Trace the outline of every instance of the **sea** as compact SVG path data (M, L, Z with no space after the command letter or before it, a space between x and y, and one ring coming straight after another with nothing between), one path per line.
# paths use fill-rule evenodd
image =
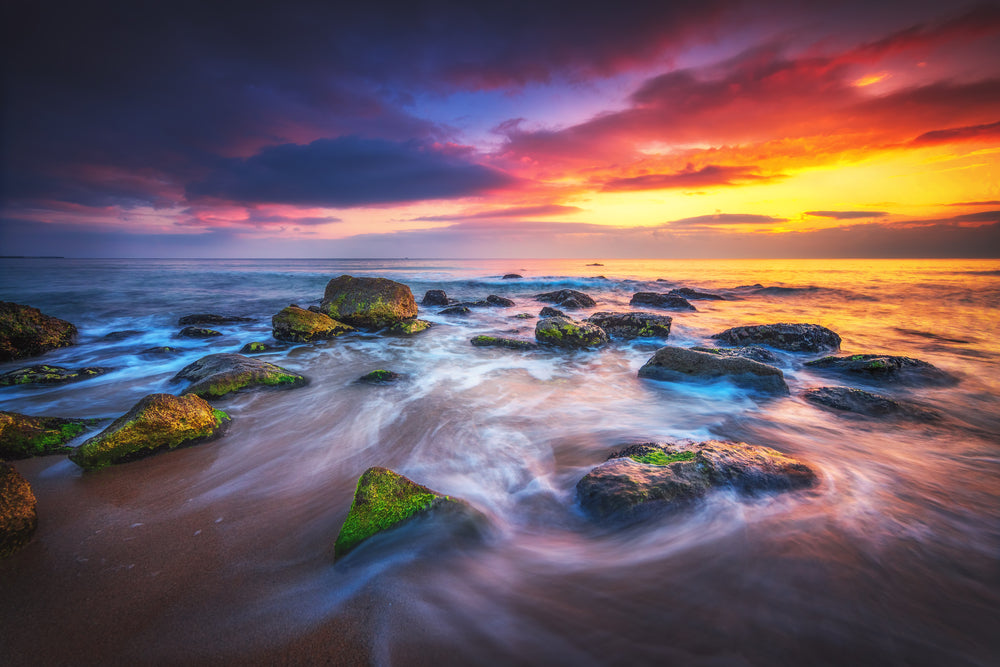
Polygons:
M202 356L271 340L271 316L289 304L318 305L328 281L341 275L385 277L408 285L418 301L432 288L464 302L499 294L516 302L509 308L476 308L463 318L421 305L419 316L435 326L411 338L360 332L317 343L287 344L257 357L308 376L306 387L241 392L215 401L234 421L222 439L87 473L60 454L15 462L38 498L39 526L31 544L0 563L0 663L7 665L869 665L1000 665L1000 260L341 260L213 260L0 258L0 299L33 306L78 326L78 344L0 366L0 373L36 363L113 369L104 375L68 384L0 387L0 410L102 420L69 444L79 446L149 393L184 391L174 374ZM820 482L809 490L744 497L723 489L690 506L630 520L595 520L580 510L576 482L623 445L640 442L700 442L710 438L767 446L798 458L814 469ZM951 384L876 384L823 374L803 364L819 355L776 350L790 394L767 395L723 381L687 382L641 379L636 372L661 345L716 345L710 336L733 326L782 322L819 324L840 333L842 354L887 353L927 360L953 377ZM697 311L661 311L674 319L668 340L618 340L594 350L480 348L469 343L479 333L531 338L542 303L535 295L564 288L582 291L598 306L569 313L580 320L595 311L629 311L632 293L682 287L715 293L725 299L692 301ZM478 539L451 539L425 522L406 523L335 561L333 546L361 473L371 466L387 467L443 494L464 499L488 519ZM807 389L854 385L936 412L938 419L874 418L824 408L804 399ZM223 335L208 339L178 338L179 318L195 312L242 316L250 321L213 326ZM377 368L400 373L402 380L386 385L358 384L357 378ZM174 355L145 354L156 345L178 348Z

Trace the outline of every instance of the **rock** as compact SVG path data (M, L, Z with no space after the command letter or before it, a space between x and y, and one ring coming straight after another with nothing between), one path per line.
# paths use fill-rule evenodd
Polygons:
M438 312L441 315L456 316L463 316L468 315L471 311L469 307L464 305L457 305L445 309Z
M253 321L253 319L248 317L226 316L214 314L202 313L183 316L178 320L178 326L203 325L217 325Z
M517 304L511 299L495 295L488 295L486 299L487 304L496 307L512 307Z
M179 351L177 348L166 346L158 346L144 349L138 354L145 355L160 355L173 354Z
M216 330L200 327L188 326L183 329L177 334L179 337L200 338L207 338L224 335L222 333Z
M535 298L541 301L552 302L564 308L572 309L587 308L596 306L596 302L587 294L574 290L565 289L536 295Z
M604 264L600 263L590 263L585 266L604 266Z
M558 309L547 306L544 306L539 313L539 317L543 318L550 317L568 317L564 312Z
M859 389L846 387L820 387L806 391L802 396L812 402L837 411L863 415L870 417L888 417L899 416L924 421L937 421L942 418L938 413L909 404L902 403L892 398Z
M322 312L321 308L317 305L310 305L305 309L307 310L314 313L322 314ZM299 307L295 304L291 304L297 306L295 307Z
M672 288L668 293L668 295L677 296L690 300L726 300L722 296L710 293L700 292L690 288Z
M409 286L384 278L358 277L343 275L328 282L320 307L323 313L336 320L355 327L367 329L380 329L399 321L416 317L418 309Z
M651 292L638 292L634 293L630 301L630 305L637 306L649 306L666 309L696 311L697 309L684 298L675 295Z
M646 312L625 312L627 313L601 311L590 316L587 321L600 327L612 337L629 339L641 337L667 338L670 332L672 320L669 316Z
M317 313L294 306L288 306L272 317L272 334L275 339L292 342L309 342L319 340L328 340L348 332L355 331L354 327L335 320L322 313Z
M431 306L446 306L450 303L445 290L427 290L420 304L420 305Z
M713 489L729 488L747 496L763 492L785 491L810 487L817 482L816 474L805 464L771 448L738 442L711 440L695 444L671 444L649 443L633 445L611 455L609 460L593 469L579 481L576 487L578 500L585 511L596 518L639 516L651 510L664 510L684 505L704 496Z
M385 384L393 382L403 378L402 375L394 372L382 369L377 369L357 379L357 382L372 384Z
M29 543L37 525L37 502L29 484L10 464L0 461L0 559L6 558Z
M878 382L898 382L910 384L952 384L957 381L953 376L925 361L903 356L872 354L859 354L848 356L829 356L807 362L805 366L822 371L848 375Z
M79 435L89 426L96 424L98 420L88 419L69 419L53 417L35 417L13 412L0 411L0 458L9 460L56 454L68 453L72 449L64 444Z
M745 358L713 354L680 347L668 346L658 349L654 354L638 372L639 377L671 381L690 379L709 379L724 378L736 384L766 391L788 393L788 388L784 380L782 371L777 368Z
M421 517L438 517L462 532L477 532L485 517L465 501L436 492L386 468L372 467L365 471L358 481L352 505L335 542L335 560L342 558L368 539Z
M77 329L73 324L60 319L43 314L37 309L29 306L0 301L0 362L40 355L50 350L71 345L76 341Z
M420 319L412 318L395 323L388 328L386 333L392 335L397 335L408 336L415 335L424 331L431 327L433 323Z
M112 341L122 340L139 335L145 332L137 330L124 330L120 331L116 331L106 334L103 338L103 340Z
M536 316L529 313L519 313L513 316L513 317L517 319L534 319ZM559 310L555 312L560 312ZM550 309L553 310L555 309Z
M289 370L268 362L233 353L219 353L206 356L188 365L175 375L172 381L187 380L193 382L182 394L194 394L203 398L216 398L242 389L264 386L289 388L303 386L307 382L306 378Z
M536 323L535 336L539 342L567 348L583 348L599 346L608 343L608 334L598 326L590 323L577 321L567 317L556 316L541 319Z
M109 372L113 369L101 367L87 367L74 370L62 367L47 365L42 364L23 368L8 372L0 375L0 386L7 386L29 384L55 384L86 379L95 377Z
M538 343L528 340L508 337L481 335L472 338L470 342L472 345L480 347L499 347L520 350L527 350L536 349L539 347Z
M778 355L765 348L758 346L751 345L735 348L717 348L697 346L690 348L698 351L725 356L736 357L741 357L762 363L771 364L781 361Z
M265 342L251 342L244 345L240 350L241 354L270 352L282 349L281 347L275 346Z
M777 323L773 324L734 327L710 337L730 345L739 346L751 344L767 345L776 348L796 352L818 352L830 349L839 349L841 339L839 335L827 328L814 324Z
M117 419L100 433L84 442L68 458L87 470L96 470L112 464L122 463L145 457L158 452L201 443L221 437L231 420L225 412L214 408L203 399L195 395L176 396L161 393L148 395L135 404L127 413Z
M511 273L510 274L506 274L501 278L505 280L514 279L520 279L524 277L521 274Z

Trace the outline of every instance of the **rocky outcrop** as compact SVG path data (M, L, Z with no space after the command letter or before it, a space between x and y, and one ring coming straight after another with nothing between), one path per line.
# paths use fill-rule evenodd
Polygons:
M222 333L216 330L202 327L188 326L177 333L178 337L197 338L209 338L223 335Z
M794 352L817 352L840 349L841 337L831 330L817 324L785 323L734 327L710 337L729 345L742 346L754 344L763 345Z
M638 292L634 293L630 301L630 305L637 306L647 306L665 309L695 311L698 310L684 298L680 296L669 294L650 292Z
M64 444L79 435L88 427L95 424L98 420L86 419L69 419L53 417L36 417L13 412L0 412L0 459L13 460L46 455L67 453L72 450Z
M446 306L449 304L449 300L445 291L443 290L435 289L426 291L420 305L429 306Z
M257 387L279 387L288 388L301 386L307 383L306 378L294 372L271 363L233 353L220 353L206 356L188 365L174 376L173 381L187 380L193 383L184 390L183 394L194 394L203 398L217 398L239 390Z
M558 309L547 306L544 306L540 311L538 316L542 318L551 317L568 317L568 315L562 311Z
M596 302L588 295L579 291L566 289L534 295L537 300L554 303L562 308L569 309L579 309L592 307L596 306Z
M516 305L515 301L508 298L495 295L488 295L485 300L488 305L495 307L512 307Z
M898 401L889 397L855 388L843 387L821 387L808 390L802 396L811 402L836 411L862 415L870 417L903 417L923 421L936 421L940 419L940 415L932 411Z
M644 312L611 312L601 311L590 316L586 321L600 327L611 337L630 339L639 337L650 338L668 338L672 321L671 317L654 313Z
M483 335L479 335L472 338L470 341L472 345L480 347L499 347L518 350L530 350L539 348L538 343L528 340L509 337Z
M324 314L302 309L294 305L290 305L272 317L272 334L275 339L292 342L307 342L331 339L348 332L355 331L354 327L335 320Z
M0 461L0 559L6 558L29 543L37 525L37 502L29 484L11 464Z
M405 336L410 336L418 334L426 330L432 326L431 322L421 319L413 318L394 323L384 332L390 335Z
M773 364L781 360L777 354L763 347L752 345L734 348L721 348L697 346L690 348L694 350L723 356L740 357L767 364Z
M710 293L702 292L687 287L671 289L667 295L678 296L688 300L726 300L722 296Z
M404 377L400 374L392 371L381 369L377 369L366 374L358 378L357 382L369 384L388 384L399 380Z
M194 395L177 396L162 393L148 395L135 404L127 413L116 420L99 434L87 440L70 455L71 460L85 469L92 470L145 457L158 452L201 443L220 437L231 421L226 413L213 407L204 400Z
M248 317L229 316L205 313L199 313L197 314L192 314L180 317L178 321L178 326L207 325L215 325L236 323L253 321L253 319Z
M668 346L658 349L654 354L638 372L639 377L661 380L674 381L697 379L726 379L738 385L771 392L788 393L788 388L784 380L782 371L777 368L741 357L731 357L672 346Z
M73 344L77 335L77 328L69 322L43 314L37 309L29 306L0 301L0 362L40 355L50 350L68 346Z
M100 367L88 367L77 369L71 369L43 364L14 370L0 375L0 386L7 386L31 384L56 384L87 379L108 373L113 369Z
M728 488L747 495L765 492L785 491L810 487L817 482L816 474L804 463L770 448L743 443L711 440L695 444L672 444L646 443L630 446L611 455L608 461L594 468L577 483L576 490L581 507L590 515L598 518L640 516L651 510L664 510L684 505L704 496L713 489Z
M586 348L599 346L608 343L608 334L598 326L590 323L577 321L567 317L556 317L541 318L536 324L535 335L537 342L568 348Z
M465 531L475 532L486 518L465 501L432 490L386 468L372 467L365 471L358 480L352 505L335 542L335 559L342 558L370 538L420 518L440 518L452 527Z
M332 280L327 284L320 308L322 312L333 319L355 327L366 329L380 329L399 321L416 317L418 309L410 288L405 285L385 278L357 277L343 275Z
M872 354L859 354L848 356L829 356L816 360L806 362L805 366L819 371L846 375L876 382L937 385L952 384L958 381L953 376L925 361L903 356Z

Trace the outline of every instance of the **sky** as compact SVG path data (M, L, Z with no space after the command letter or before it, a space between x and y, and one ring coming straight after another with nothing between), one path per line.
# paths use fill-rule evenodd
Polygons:
M3 4L0 109L0 255L58 255L72 257L526 257L659 258L1000 257L1000 4L905 0L813 3L787 0L593 3L547 2L281 2L135 2L12 0Z

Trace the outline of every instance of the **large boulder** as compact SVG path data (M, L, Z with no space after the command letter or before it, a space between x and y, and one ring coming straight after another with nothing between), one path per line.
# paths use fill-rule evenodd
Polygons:
M71 369L63 367L41 364L14 370L0 375L0 386L8 386L30 384L56 384L87 379L110 372L111 368L97 367L87 367L79 369Z
M72 450L64 444L79 435L89 426L95 424L97 420L85 419L69 419L54 417L36 417L13 412L0 411L0 459L17 459L54 454L68 453Z
M648 306L665 309L696 311L697 309L684 298L678 295L649 292L638 292L634 293L630 301L630 305L637 306Z
M549 292L536 295L535 298L541 301L554 303L563 308L570 309L576 309L587 308L596 306L596 302L588 295L579 291L568 289L563 289L557 291Z
M464 500L444 495L417 483L391 470L380 467L372 467L365 471L359 478L351 507L335 542L335 559L340 559L368 539L397 527L418 517L443 516L449 524L470 527L482 522L484 517Z
M367 329L380 329L402 320L416 317L418 310L413 294L408 286L385 278L357 277L343 275L331 280L327 285L320 307L322 312L332 318L355 327Z
M174 376L173 381L187 380L193 383L184 390L183 394L194 394L203 398L216 398L245 388L262 387L282 387L287 388L303 386L307 381L305 377L277 365L257 359L234 353L219 353L206 356L188 365Z
M609 339L607 333L597 325L586 322L577 321L567 317L554 316L540 319L536 324L535 331L536 340L542 343L568 348L585 348L599 346L607 343Z
M952 384L957 380L946 372L925 361L903 356L875 354L859 354L848 356L829 356L805 363L806 366L819 371L837 373L877 382L917 384Z
M6 558L29 542L37 526L37 502L29 484L10 464L0 461L0 559Z
M284 341L297 342L308 342L316 340L327 340L354 330L354 327L335 320L322 313L316 313L296 306L290 305L272 317L272 334L275 339Z
M841 337L830 329L814 324L790 323L778 323L773 324L733 327L710 337L719 340L728 345L741 346L753 344L766 345L776 348L796 352L817 352L840 349Z
M135 404L127 413L117 419L100 433L84 442L68 458L87 470L96 470L110 465L139 459L158 452L201 443L221 437L231 420L226 413L213 407L197 395L177 396L163 393L148 395Z
M855 388L839 387L820 387L807 390L802 396L811 402L836 411L873 417L903 417L923 421L936 421L941 418L938 413L882 395Z
M652 357L638 371L639 377L661 380L673 381L695 379L727 379L735 384L765 391L789 393L781 370L772 366L741 357L727 356L703 352L681 347L665 346L656 351Z
M578 482L576 489L581 508L596 518L640 516L650 510L667 509L689 503L716 488L730 488L742 494L792 490L812 486L817 480L815 473L805 464L771 448L738 442L711 440L695 444L671 444L647 443L632 445L611 455L609 460L593 469Z
M646 312L611 312L601 311L590 316L586 321L600 327L611 337L630 339L639 337L652 338L665 338L669 336L672 318L668 316Z
M75 342L77 330L74 325L66 321L43 314L37 309L29 306L0 301L0 362L40 355L50 350L71 345Z

